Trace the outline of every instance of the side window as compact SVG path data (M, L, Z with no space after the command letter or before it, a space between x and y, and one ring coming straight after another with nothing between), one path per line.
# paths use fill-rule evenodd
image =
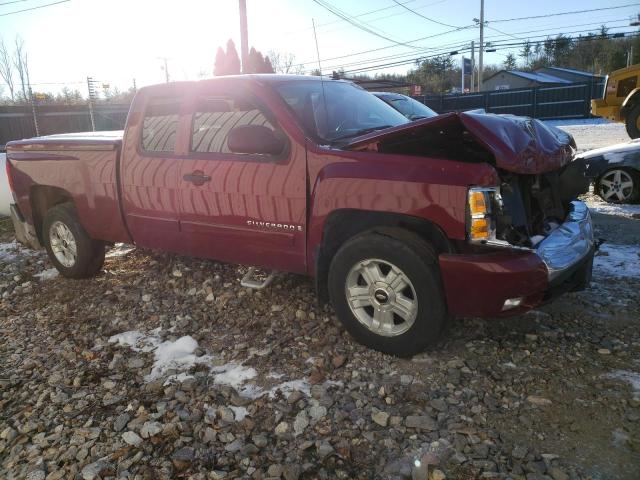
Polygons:
M173 152L174 150L179 119L180 103L175 99L163 99L158 98L150 100L145 111L143 122L141 146L144 151L151 152Z
M625 97L636 87L637 83L637 76L634 76L623 79L618 82L617 94L615 95L618 97Z
M244 125L257 125L264 126L273 131L277 130L256 106L250 102L229 97L220 96L202 99L197 103L193 116L191 139L191 152L204 153L231 153L227 143L229 133L233 128Z

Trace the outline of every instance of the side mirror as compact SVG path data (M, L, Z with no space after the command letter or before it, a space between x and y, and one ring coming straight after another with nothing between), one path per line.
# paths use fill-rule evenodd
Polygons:
M282 153L286 145L284 139L276 136L274 132L269 128L261 125L243 125L233 128L230 132L228 136L227 142L229 150L234 153L251 154L278 155Z

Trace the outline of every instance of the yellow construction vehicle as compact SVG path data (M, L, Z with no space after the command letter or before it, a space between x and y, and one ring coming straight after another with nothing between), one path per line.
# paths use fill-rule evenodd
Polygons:
M602 99L594 99L591 103L591 115L603 117L616 122L624 122L629 136L634 139L640 137L640 64L636 64L625 68L614 71L607 77L607 79Z

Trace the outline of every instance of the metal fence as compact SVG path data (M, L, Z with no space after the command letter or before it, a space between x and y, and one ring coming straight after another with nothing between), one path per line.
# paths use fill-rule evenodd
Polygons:
M92 130L91 120L88 105L42 105L36 107L35 112L38 124L38 135L47 135L59 133L86 132ZM36 131L33 112L30 105L22 106L0 106L0 146L12 140L28 138L36 136ZM129 108L129 104L112 104L110 105L95 105L93 109L96 130L119 130L124 128L125 123Z
M489 113L511 114L532 117L540 119L581 118L590 117L590 107L591 99L603 97L604 81L599 81L550 86L491 91L467 94L428 95L413 97L440 113L478 109L484 109Z

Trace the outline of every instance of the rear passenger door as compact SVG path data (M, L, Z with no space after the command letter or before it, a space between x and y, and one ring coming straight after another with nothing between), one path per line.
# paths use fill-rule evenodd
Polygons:
M190 102L189 152L182 162L180 174L181 224L185 243L191 251L199 255L230 262L261 266L281 270L303 272L305 267L306 193L305 150L290 141L267 106L246 91L225 89L210 83L203 85ZM229 134L235 128L243 125L259 125L269 128L277 135L285 138L287 146L280 155L248 154L232 153L227 142Z

